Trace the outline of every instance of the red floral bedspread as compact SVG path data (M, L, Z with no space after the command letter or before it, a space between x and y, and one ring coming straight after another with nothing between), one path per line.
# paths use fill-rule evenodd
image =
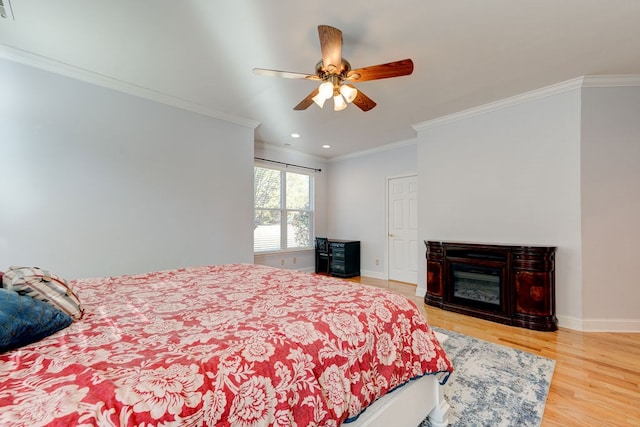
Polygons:
M268 267L236 264L193 268L72 282L87 310L84 319L42 341L0 355L0 426L76 425L185 426L217 425L232 426L335 426L361 412L369 403L410 379L429 373L450 373L451 364L415 305L397 294L327 277Z

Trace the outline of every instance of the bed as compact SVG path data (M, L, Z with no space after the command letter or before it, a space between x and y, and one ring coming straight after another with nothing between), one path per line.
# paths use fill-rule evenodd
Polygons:
M433 425L447 425L447 407L440 390L453 368L432 329L426 323L414 303L395 293L329 277L250 264L228 264L161 271L144 274L70 281L85 309L84 317L59 332L34 343L0 354L0 426L92 426L205 426L290 426L387 425L390 418L399 426L404 415L409 426L429 415Z

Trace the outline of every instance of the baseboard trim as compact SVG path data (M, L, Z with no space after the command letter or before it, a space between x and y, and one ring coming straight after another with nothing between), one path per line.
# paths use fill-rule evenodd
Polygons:
M583 323L582 319L570 316L564 316L558 315L558 326L564 328L570 329L578 331L583 331Z
M558 323L559 327L570 329L582 332L598 332L621 333L640 333L640 319L618 319L596 318L591 318L583 319L570 316L562 316L558 315Z
M583 332L607 332L630 333L640 333L640 319L615 319L593 318L583 320Z
M369 270L361 270L360 275L363 277L368 277L383 280L388 280L388 277L386 272L373 271Z

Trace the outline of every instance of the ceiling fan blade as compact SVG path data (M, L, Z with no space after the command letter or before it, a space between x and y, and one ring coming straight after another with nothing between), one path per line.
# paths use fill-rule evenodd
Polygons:
M411 58L398 61L376 65L353 70L348 73L347 80L357 82L389 78L403 76L412 74L414 66Z
M357 94L352 103L359 107L363 111L368 111L372 109L377 105L372 99L367 96L361 91L358 88ZM356 88L352 85L348 84L346 85L352 88Z
M343 41L342 37L342 33L339 29L326 25L319 25L318 30L321 48L322 56L323 69L329 72L340 71L342 64L342 45Z
M298 111L307 109L308 107L314 103L313 99L312 98L318 94L320 89L316 88L305 98L297 105L293 108L293 109Z
M301 73L283 71L266 69L258 68L254 68L253 71L254 74L267 76L274 77L279 77L295 79L321 80L317 75L313 75Z

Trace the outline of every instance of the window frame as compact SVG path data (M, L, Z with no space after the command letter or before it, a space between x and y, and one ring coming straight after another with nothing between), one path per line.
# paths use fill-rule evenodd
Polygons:
M254 163L254 191L253 200L254 222L255 224L256 211L259 210L278 212L280 216L280 248L276 249L256 250L256 242L254 233L254 245L253 249L254 255L266 255L276 253L280 253L306 251L314 249L315 226L315 173L289 165L283 166L273 165L267 162L255 160ZM280 175L279 181L280 187L280 208L259 208L256 206L255 167L278 171ZM308 176L309 184L308 194L309 200L309 209L288 209L286 206L286 196L287 198L286 188L287 184L285 175L289 172ZM309 216L309 240L307 246L288 247L288 235L287 231L288 215L294 212L306 212Z

